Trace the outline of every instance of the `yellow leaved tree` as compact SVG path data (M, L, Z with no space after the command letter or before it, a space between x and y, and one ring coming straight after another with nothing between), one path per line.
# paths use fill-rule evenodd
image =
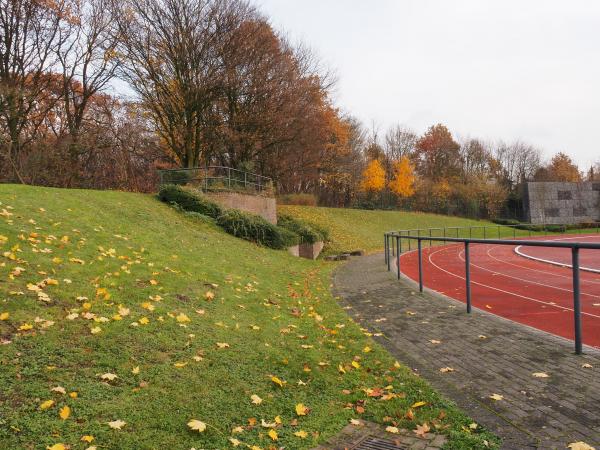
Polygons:
M414 168L407 156L403 156L400 160L396 161L393 166L393 177L389 184L390 190L398 196L404 198L412 196L415 191L415 179Z
M379 192L383 190L385 186L385 171L382 165L378 160L375 159L371 161L363 172L362 176L361 185L361 190L365 191L370 193Z

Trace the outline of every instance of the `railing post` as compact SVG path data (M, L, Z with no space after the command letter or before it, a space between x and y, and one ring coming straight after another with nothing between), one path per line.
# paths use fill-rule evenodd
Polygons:
M573 293L574 323L575 345L575 353L579 355L582 354L582 335L581 312L580 294L579 259L579 247L572 247L572 260L573 282Z
M431 239L432 235L432 230L433 229L429 228L429 236ZM432 242L430 238L429 243L429 247L433 246L432 245Z
M465 269L466 291L467 313L471 313L472 309L471 298L471 288L470 265L470 251L469 242L465 242Z
M388 237L387 233L384 233L384 260L386 265L387 263L388 256L387 253L387 241Z
M498 239L500 239L501 238L500 227L499 225L498 227Z
M516 227L513 226L513 239L517 238L516 237Z
M388 234L387 244L386 242L387 260L387 270L390 271L391 271L391 267L390 248L390 241L391 236L389 235Z
M483 232L483 238L486 239L486 232L487 228L488 227L484 226L483 229L484 234Z
M417 238L418 244L418 260L419 280L419 291L423 293L423 280L422 259L422 245L421 238L419 237Z
M473 238L472 237L472 226L469 226L469 239Z
M411 230L408 230L408 234L409 240L408 238L409 247L409 251L413 250L412 249L412 239L410 239L411 235Z
M400 235L396 237L396 245L397 261L396 259L397 265L397 277L399 281L401 277L400 264L400 257L401 255L400 250L400 241L401 237Z

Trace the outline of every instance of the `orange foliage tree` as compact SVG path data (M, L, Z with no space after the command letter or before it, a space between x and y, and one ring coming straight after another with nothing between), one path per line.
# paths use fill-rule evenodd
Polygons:
M380 161L375 159L371 161L363 172L361 183L361 190L371 193L381 192L384 188L386 183L385 176L385 171Z
M402 198L409 197L413 195L415 191L415 181L414 168L407 156L403 156L393 164L393 177L389 184L390 190L398 196Z

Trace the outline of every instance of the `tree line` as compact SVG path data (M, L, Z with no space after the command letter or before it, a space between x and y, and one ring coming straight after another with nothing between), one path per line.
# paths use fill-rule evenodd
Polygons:
M0 181L53 186L156 191L156 169L221 165L256 172L272 177L280 194L310 194L316 203L335 206L408 207L439 212L489 216L499 214L518 199L518 186L524 179L583 179L568 156L560 154L548 164L543 164L540 151L522 142L489 144L477 139L456 140L444 125L434 125L421 136L406 127L394 126L381 138L350 115L339 110L331 100L335 78L312 51L273 28L268 18L247 1L239 0L0 0ZM587 177L597 177L593 169Z

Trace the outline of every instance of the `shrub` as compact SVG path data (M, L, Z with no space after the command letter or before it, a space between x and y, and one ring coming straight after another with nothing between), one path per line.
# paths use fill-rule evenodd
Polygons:
M510 219L496 218L498 219L493 219L492 222L501 225L519 225L520 223L518 220L514 219Z
M158 198L164 202L177 204L182 209L186 211L199 213L213 218L217 218L223 213L223 209L217 204L207 199L200 194L176 185L165 185L160 188Z
M268 247L275 249L282 249L296 245L300 242L300 237L295 233L282 227L279 227L270 223L260 216L245 213L238 210L228 210L217 218L217 224L223 228L228 233L240 238Z
M317 206L318 202L316 196L311 194L284 194L277 198L277 204L288 205L313 206Z
M326 240L326 233L323 233L320 228L291 216L282 214L278 216L278 225L299 235L300 239L300 243L308 243L313 244L313 243Z

